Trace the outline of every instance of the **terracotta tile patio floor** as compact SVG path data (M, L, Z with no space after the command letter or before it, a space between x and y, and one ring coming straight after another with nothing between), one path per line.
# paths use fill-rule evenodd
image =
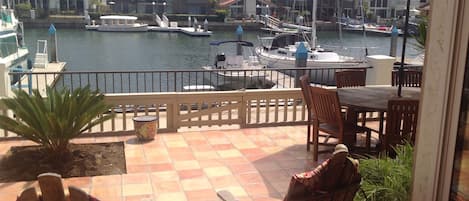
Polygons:
M203 131L158 134L153 142L139 143L134 136L83 138L76 139L73 143L85 143L125 141L125 151L127 174L102 176L70 178L64 179L64 184L77 186L103 201L145 201L149 200L166 201L219 201L215 193L220 190L229 190L239 201L255 201L282 200L287 190L291 174L313 169L318 164L312 161L311 152L306 151L305 140L306 126L284 126L247 129ZM0 195L4 201L13 201L21 190L32 185L37 185L36 182L16 182L14 183L0 183ZM32 144L27 141L0 141L0 154L5 154L11 146L26 145ZM330 152L320 154L319 163L330 156Z

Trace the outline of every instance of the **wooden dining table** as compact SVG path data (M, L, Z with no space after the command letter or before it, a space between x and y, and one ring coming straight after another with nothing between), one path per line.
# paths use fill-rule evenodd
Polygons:
M420 88L414 87L403 87L402 89L401 98L397 94L398 88L393 86L364 86L366 87L342 88L337 89L340 105L348 107L347 120L356 123L357 121L357 115L356 111L374 111L380 113L379 118L380 119L379 128L378 132L380 137L383 135L384 114L387 110L388 106L388 101L392 99L407 99L420 100Z
M364 87L344 88L337 89L339 100L341 105L357 109L381 112L387 112L388 101L392 99L410 99L419 100L420 96L420 88L414 87L403 87L402 89L401 98L397 94L398 88L393 86L368 86Z

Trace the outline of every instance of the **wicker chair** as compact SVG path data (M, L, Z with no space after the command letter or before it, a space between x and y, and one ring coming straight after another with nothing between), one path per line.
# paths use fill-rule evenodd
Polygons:
M33 186L22 191L20 195L18 196L17 201L98 201L97 199L89 195L85 192L78 188L71 186L68 188L69 194L67 197L64 191L61 177L59 174L51 173L43 173L38 176L38 181L41 192L40 197Z
M348 122L344 118L342 114L338 97L337 91L334 91L322 88L310 86L311 97L313 105L313 111L314 115L313 124L313 158L316 162L318 158L319 134L319 130L329 135L338 139L338 143L350 144L354 142L357 133L366 133L366 148L369 152L370 148L371 134L371 129Z
M393 147L399 144L403 144L406 141L414 145L417 125L418 115L419 100L403 100L397 99L395 100L390 100L388 103L388 108L386 122L386 130L383 143L385 151L391 156L394 156L395 154Z
M422 77L422 73L421 71L411 70L405 70L404 69L403 74L402 86L407 87L421 87ZM399 85L399 71L397 70L393 70L392 73L392 86L396 86Z
M328 159L311 171L293 175L290 181L289 188L283 201L352 201L360 186L361 179L356 160L348 157L348 152L340 152L335 154L330 158Z

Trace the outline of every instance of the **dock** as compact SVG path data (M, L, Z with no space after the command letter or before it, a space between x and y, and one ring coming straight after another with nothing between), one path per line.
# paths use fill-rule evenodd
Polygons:
M30 78L31 80L31 88L34 89L38 89L42 97L46 95L46 90L47 86L54 86L56 82L59 78L61 74L56 74L52 75L49 73L54 72L60 72L64 71L66 63L67 62L58 62L56 63L48 63L46 68L33 68L32 71L33 75L31 77L27 76L23 76L21 79L21 83L23 83L21 88L27 92L29 93L29 89L28 82ZM50 74L40 74L46 72Z
M266 74L266 79L273 83L275 83L275 87L273 88L291 88L288 86L295 86L295 78L291 76L281 72L274 70L270 71L267 71Z
M197 31L192 27L164 27L152 26L148 26L148 31L159 32L178 32L183 33L190 36L210 36L213 34L212 31L205 31L202 29L198 29Z

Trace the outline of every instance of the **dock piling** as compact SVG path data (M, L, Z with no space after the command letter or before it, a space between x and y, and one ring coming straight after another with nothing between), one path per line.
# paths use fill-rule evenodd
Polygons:
M238 41L242 41L243 30L241 26L242 25L238 25L238 26L236 30L237 39ZM240 43L238 43L236 47L236 50L238 51L236 51L238 56L242 55L242 47Z
M48 31L49 35L50 43L48 44L52 44L49 46L50 50L51 60L49 61L54 62L58 62L57 49L57 42L56 29L54 25L52 24L51 24Z
M3 86L1 87L0 88L0 97L11 97L11 86L10 81L9 70L5 64L0 64L0 86Z
M306 68L307 66L308 51L305 46L304 43L305 42L301 42L298 47L295 54L295 67L298 68ZM297 70L295 74L295 88L296 88L300 86L300 82L299 77L305 74L304 70Z
M396 55L397 44L398 32L395 22L394 22L392 27L391 34L391 39L390 52L390 56L395 57Z

